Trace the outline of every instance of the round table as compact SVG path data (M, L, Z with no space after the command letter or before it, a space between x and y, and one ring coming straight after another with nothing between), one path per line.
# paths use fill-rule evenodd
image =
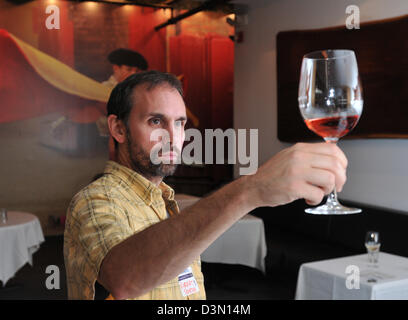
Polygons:
M34 214L16 211L8 211L8 220L6 224L0 223L0 280L4 286L10 278L12 278L18 270L28 262L32 266L32 254L36 252L39 248L41 243L45 241L39 220Z

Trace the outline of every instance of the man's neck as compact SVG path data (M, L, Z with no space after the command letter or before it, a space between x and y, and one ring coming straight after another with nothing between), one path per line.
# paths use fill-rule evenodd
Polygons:
M157 186L159 186L163 179L162 177L149 177L138 172L140 174L150 181ZM133 170L135 171L134 168Z

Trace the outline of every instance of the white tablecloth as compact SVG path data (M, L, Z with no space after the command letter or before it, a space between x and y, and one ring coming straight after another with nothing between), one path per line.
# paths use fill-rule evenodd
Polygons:
M179 207L180 211L192 205L202 198L199 197L185 194L175 194L175 200L176 200Z
M408 299L408 258L380 252L378 267L369 266L367 254L327 260L303 264L300 268L298 276L296 295L296 299L303 300L404 300ZM355 270L359 270L359 289L349 289L350 283L346 284L346 279L356 275ZM353 267L353 274L350 269L346 274L346 266L355 266L359 269ZM372 282L373 278L377 282Z
M13 277L18 270L28 262L32 266L32 254L38 250L40 245L44 240L44 238L40 223L38 219L35 215L29 213L13 211L8 211L8 221L5 225L0 223L0 281L5 285L9 279Z
M258 269L265 273L265 259L267 250L263 220L254 216L247 214L237 222L210 245L201 255L201 261L216 263L237 264L244 265ZM181 210L197 202L200 198L182 194L174 196Z

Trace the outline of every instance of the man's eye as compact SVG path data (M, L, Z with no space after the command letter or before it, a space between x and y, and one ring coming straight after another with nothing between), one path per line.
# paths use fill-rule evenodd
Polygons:
M184 125L184 121L182 120L177 120L179 121L175 121L175 126L178 127L183 127Z
M155 119L151 119L150 122L155 125L159 125L161 122L161 120L157 118L153 118Z

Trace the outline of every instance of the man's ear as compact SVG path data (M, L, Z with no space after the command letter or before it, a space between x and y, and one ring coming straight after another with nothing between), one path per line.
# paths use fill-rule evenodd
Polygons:
M119 81L121 77L121 70L120 66L116 65L113 65L113 74L117 81Z
M126 128L123 122L114 115L113 116L112 114L107 117L108 121L108 125L110 133L115 140L119 143L124 143L126 140Z
M114 73L118 71L120 68L119 66L114 64L115 65L111 65L113 66L113 71Z

